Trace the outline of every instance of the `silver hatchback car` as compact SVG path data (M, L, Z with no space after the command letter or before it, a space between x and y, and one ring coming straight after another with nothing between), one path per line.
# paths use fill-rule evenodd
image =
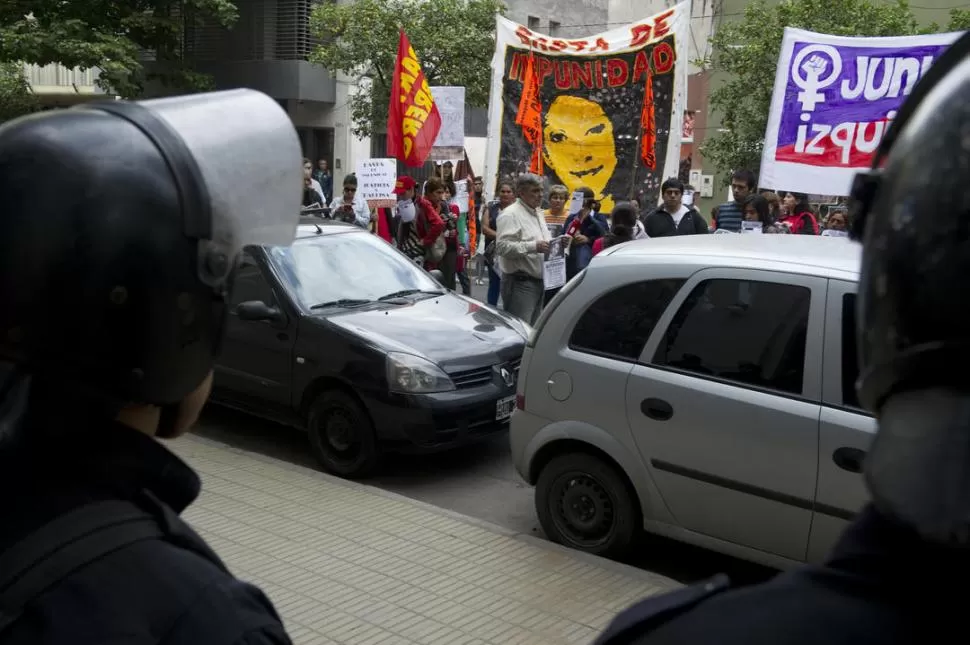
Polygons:
M610 556L630 548L641 529L778 568L823 558L843 528L868 498L859 472L876 426L873 417L859 408L853 387L858 372L855 337L855 305L861 247L843 238L760 235L705 235L653 239L623 244L603 252L556 296L541 316L524 353L510 435L513 460L520 475L535 487L536 510L547 537L569 547Z

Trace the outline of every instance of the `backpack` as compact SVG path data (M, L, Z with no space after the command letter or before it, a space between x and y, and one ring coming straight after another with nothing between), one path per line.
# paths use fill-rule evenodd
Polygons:
M123 548L144 540L161 539L196 553L228 574L228 570L215 553L188 528L175 512L145 490L143 497L154 512L148 512L133 501L110 500L87 504L54 519L0 554L0 636L20 618L27 605L73 573Z

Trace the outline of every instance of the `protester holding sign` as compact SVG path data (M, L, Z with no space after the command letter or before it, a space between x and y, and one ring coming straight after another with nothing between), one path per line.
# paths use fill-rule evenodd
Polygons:
M769 202L763 195L749 195L744 201L742 206L744 219L741 232L750 232L745 229L744 223L758 222L760 225L758 232L766 234L787 234L792 232L788 227L777 223L772 216Z

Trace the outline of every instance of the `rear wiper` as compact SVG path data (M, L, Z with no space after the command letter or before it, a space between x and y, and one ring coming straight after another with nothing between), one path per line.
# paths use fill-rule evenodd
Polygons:
M408 289L402 290L381 296L377 301L384 301L406 296L418 294L420 293L432 295L443 295L444 291L437 290Z
M313 305L309 309L320 309L330 307L348 307L359 306L369 304L373 301L365 299L337 299L339 300L330 301Z

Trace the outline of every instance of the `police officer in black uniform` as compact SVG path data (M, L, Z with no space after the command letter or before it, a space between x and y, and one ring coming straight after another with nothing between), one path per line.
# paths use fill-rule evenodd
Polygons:
M26 117L0 126L0 642L4 644L285 644L290 642L272 604L258 588L235 579L207 544L178 517L200 492L199 476L157 440L181 436L194 422L207 398L224 322L230 275L239 252L247 243L289 244L294 236L300 200L301 152L292 124L276 102L259 92L239 90L137 103L114 101Z
M970 570L970 355L970 53L970 33L951 46L913 90L878 149L872 170L857 177L853 188L854 236L864 242L858 309L861 376L857 385L860 401L878 419L879 431L865 460L865 480L872 499L844 533L826 562L781 574L764 584L732 590L725 576L636 604L615 618L597 644L827 645L966 642Z

